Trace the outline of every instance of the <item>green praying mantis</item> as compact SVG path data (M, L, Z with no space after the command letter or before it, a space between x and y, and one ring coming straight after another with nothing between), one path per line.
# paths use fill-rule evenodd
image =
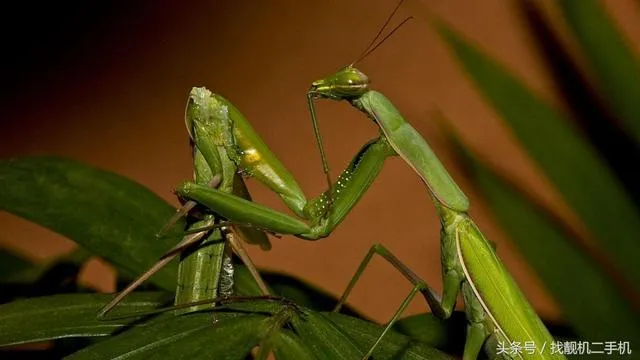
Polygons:
M492 245L483 235L468 214L469 202L422 136L408 123L384 95L371 89L369 78L352 64L326 78L313 82L307 96L313 126L329 186L326 192L308 201L290 173L267 147L238 110L229 102L217 95L209 94L215 101L208 104L214 112L225 114L222 119L231 123L225 124L228 144L214 144L211 133L219 124L198 125L187 117L188 129L197 149L195 158L196 164L224 153L242 174L253 177L278 194L297 218L278 212L234 194L223 187L215 187L216 174L230 174L222 170L213 171L213 166L203 166L208 175L199 177L196 171L196 182L186 182L175 191L178 196L208 209L231 223L282 234L290 234L303 239L314 240L328 236L341 222L364 194L380 172L387 157L399 156L411 167L424 183L439 215L442 227L440 232L443 276L443 295L439 295L381 245L375 245L366 256L340 300L336 310L343 304L374 254L381 255L414 284L413 289L395 313L376 342L363 358L368 358L377 344L417 294L421 292L434 314L445 319L451 315L458 294L462 291L468 323L463 359L476 359L484 344L487 353L503 358L544 359L564 359L563 355L551 350L553 339L497 256ZM316 99L344 100L364 114L378 126L381 135L364 145L333 184L330 179L315 112ZM534 351L514 353L498 351L498 344L516 344L533 346ZM389 21L385 24L363 55L367 55L389 36L374 45ZM196 227L210 225L214 220L206 219ZM221 145L225 152L204 149ZM391 15L390 20L402 2L400 1Z
M269 291L248 255L238 237L249 243L259 245L264 249L270 249L270 243L265 233L255 228L221 224L215 214L208 212L198 221L190 224L183 239L147 271L130 284L99 312L99 317L103 317L125 297L181 252L182 256L179 267L175 305L203 302L207 300L232 296L234 268L231 258L231 250L243 261L263 295L268 295ZM191 140L195 182L250 200L250 196L236 165L237 156L232 125L226 106L221 105L217 97L204 88L193 88L188 99L185 119L188 132ZM197 206L196 202L188 201L176 213L157 235L161 236L182 217ZM193 311L204 308L200 306L186 307L182 312ZM254 132L241 132L252 139L257 136ZM250 171L251 165L244 165L241 170Z

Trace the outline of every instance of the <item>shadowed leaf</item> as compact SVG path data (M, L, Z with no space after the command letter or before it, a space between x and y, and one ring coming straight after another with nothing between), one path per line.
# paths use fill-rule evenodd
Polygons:
M0 162L0 209L37 223L71 239L89 251L131 274L139 274L158 260L177 240L169 238L156 239L155 234L174 212L173 207L144 187L121 176L70 160L50 157L35 157L31 158L15 159ZM175 287L176 264L170 264L149 281L164 289L173 291Z

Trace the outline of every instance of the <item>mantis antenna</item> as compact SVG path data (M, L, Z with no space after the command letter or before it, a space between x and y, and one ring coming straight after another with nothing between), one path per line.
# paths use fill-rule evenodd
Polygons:
M414 17L410 16L406 18L401 22L401 23L396 26L385 36L379 41L376 45L362 53L350 66L354 66L357 62L358 63L364 59L373 52L389 38L393 35L405 24L409 21L413 19L413 18Z
M353 66L361 61L374 51L406 23L414 17L410 16L405 18L401 23L397 25L386 35L379 41L378 40L386 29L404 1L405 0L399 0L392 12L387 18L382 26L369 44L365 48L356 59L349 66Z

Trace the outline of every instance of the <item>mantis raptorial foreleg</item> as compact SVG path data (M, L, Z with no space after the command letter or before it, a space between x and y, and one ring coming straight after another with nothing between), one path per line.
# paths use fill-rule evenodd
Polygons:
M303 239L314 240L328 236L333 229L342 221L363 195L379 173L386 158L396 155L385 138L378 138L364 145L328 191L313 200L296 202L303 207L291 208L294 213L303 213L303 219L308 220L310 225L299 219L273 210L266 207L202 185L191 183L185 183L175 191L181 197L192 200L211 209L230 221L242 224L251 224L258 228L280 234L291 234ZM303 193L299 193L299 199L304 199ZM332 203L328 206L330 197Z

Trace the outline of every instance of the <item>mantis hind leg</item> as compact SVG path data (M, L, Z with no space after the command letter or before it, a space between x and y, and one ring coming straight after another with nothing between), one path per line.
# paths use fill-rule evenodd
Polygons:
M245 266L246 266L252 277L257 284L259 289L260 289L261 295L266 296L271 294L269 289L260 274L252 260L244 247L241 240L236 237L234 232L228 232L227 235L227 240L233 251L241 260Z
M462 279L458 272L445 269L443 277L444 283L444 291L442 297L432 289L417 275L381 244L375 244L371 248L359 266L335 308L334 311L339 311L362 274L375 254L379 255L393 266L406 278L415 286L403 301L392 317L386 325L383 331L364 357L363 359L369 358L378 344L399 318L406 309L415 296L420 293L424 296L431 309L436 316L446 319L450 316L453 310Z
M467 325L467 333L466 340L464 348L463 356L463 360L476 360L484 343L487 336L487 330L485 325L481 322L472 322Z
M466 314L468 322L466 340L463 355L463 360L476 360L484 344L487 355L491 358L499 359L510 358L504 354L498 354L498 342L497 333L493 332L487 325L487 315L479 300L475 296L472 289L467 282L463 282L462 287L463 298L465 299Z

